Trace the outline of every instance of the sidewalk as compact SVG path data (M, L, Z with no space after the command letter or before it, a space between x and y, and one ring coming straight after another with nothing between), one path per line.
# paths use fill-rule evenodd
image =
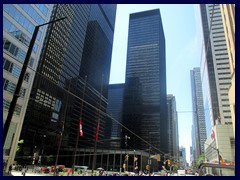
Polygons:
M22 173L23 172L17 171L12 171L11 174L3 173L3 176L23 176ZM27 172L25 176L49 176L46 174L40 174L31 172Z

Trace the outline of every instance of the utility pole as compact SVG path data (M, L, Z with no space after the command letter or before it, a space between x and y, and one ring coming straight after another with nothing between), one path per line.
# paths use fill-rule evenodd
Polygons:
M211 146L212 145L206 144L208 143L204 143L213 149L217 151L218 161L219 165L220 163L220 162L222 158L220 155L219 149Z
M125 171L129 170L128 169L128 160L127 147L127 140L131 138L126 135L125 136L125 155L126 153L125 158L125 166L126 164L125 168L126 166Z
M66 116L68 104L69 95L69 91L71 83L71 79L68 86L67 96L66 105L65 104L64 114L63 121L61 123L61 132L59 141L58 146L56 158L55 162L54 175L55 176L56 176L56 172L58 161L59 153L62 141L63 131L64 133L64 127Z
M98 119L98 124L97 128L99 128L101 127L98 127L100 122L100 114L101 106L102 96L103 84L103 80L104 76L102 73L102 80L101 84L100 99L98 112L98 116L97 121ZM96 153L97 141L97 137L95 138L94 149L93 159L92 166L92 173L94 172L96 161ZM98 133L97 130L96 128L96 133Z
M4 137L3 146L4 146L9 128L14 112L16 105L18 99L20 95L20 92L25 75L28 65L35 42L38 32L40 27L49 24L54 23L58 21L64 20L67 17L64 17L62 18L48 22L49 23L40 24L42 25L35 26L34 32L31 39L29 46L24 62L16 87L11 103L9 108L8 115L5 122L4 126L4 130L3 139Z
M29 45L23 65L21 71L16 87L12 100L9 107L8 114L6 120L4 124L3 135L3 147L4 147L9 129L13 116L17 102L18 99L20 95L20 92L22 85L30 59L31 55L39 29L42 26L50 24L66 19L66 17L62 17L64 18L57 19L40 25L35 26L35 28L31 39ZM12 146L10 146L9 153L10 151L10 156L9 156L7 165L7 169L12 162L12 158L14 158L13 155L14 157L15 156L13 151L11 151ZM16 137L17 139L20 137ZM19 136L20 134L16 135Z
M77 149L80 133L79 135L80 131L80 127L78 127L77 136L75 147L74 153L74 157L72 167L72 174L74 174L75 167L73 166L75 166L76 156ZM80 118L81 120L83 116L82 115L83 108L83 104L85 93L86 86L87 76L85 76L85 79L83 92L81 106L80 114Z

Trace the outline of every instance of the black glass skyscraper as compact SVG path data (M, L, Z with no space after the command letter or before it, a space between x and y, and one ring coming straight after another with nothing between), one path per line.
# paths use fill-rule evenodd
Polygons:
M129 29L128 39L127 58L125 89L123 105L123 124L136 134L150 143L163 152L168 152L168 139L166 138L168 126L167 120L166 91L166 71L165 48L165 38L159 9L130 14ZM149 145L144 142L130 132L123 128L123 136L127 135L131 138L128 143L128 148L137 149L148 149Z
M59 4L54 6L51 19L57 19L63 17L68 18L60 22L49 25L35 80L33 86L21 135L21 139L24 139L24 145L22 149L22 155L32 156L34 151L39 155L56 155L59 140L58 131L61 131L62 123L64 121L64 127L62 143L60 150L60 154L67 154L70 156L60 156L58 162L67 165L71 165L74 150L79 129L79 121L81 115L82 119L83 137L79 138L78 148L93 148L96 132L98 117L100 121L99 139L104 139L105 115L107 103L107 92L109 81L110 68L116 10L116 5L112 4L107 5L95 4ZM82 116L80 113L82 106L82 98L84 99ZM104 147L101 144L97 147ZM84 87L85 92L83 97Z
M123 100L124 88L125 84L111 84L109 85L108 94L108 104L107 111L109 115L113 118L111 126L110 136L111 140L110 144L110 148L115 149L120 149L120 144L121 144L119 139L121 138L121 130L122 128L120 124L122 119L122 104Z

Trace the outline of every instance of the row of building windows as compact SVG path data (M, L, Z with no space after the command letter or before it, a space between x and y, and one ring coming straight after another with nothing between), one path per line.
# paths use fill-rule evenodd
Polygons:
M25 63L24 62L26 56L26 52L25 52L21 49L19 48L15 45L9 41L5 39L3 39L3 47L5 50L9 52L17 58L17 61L18 59L21 63ZM29 62L28 66L33 67L34 61L34 59L32 58L30 58L30 62Z
M4 99L3 100L3 106L4 110L8 111L8 110L10 106L10 102ZM15 108L14 114L19 116L21 112L21 106L17 104Z
M3 18L3 29L7 32L13 36L18 40L27 46L29 46L30 42L30 38L25 34L17 28L9 21L5 18ZM35 42L33 49L33 52L36 53L38 46ZM40 40L40 30L37 37L38 40Z
M20 7L31 17L32 17L33 20L37 22L37 24L43 24L45 22L43 18L37 13L35 9L30 6L32 5L26 4L19 4Z
M14 94L16 88L16 84L11 81L7 80L8 79L3 78L4 82L3 80L3 89L7 91L11 94ZM26 89L22 88L21 87L20 93L20 97L23 98L24 98L26 91Z
M9 72L14 76L18 78L20 75L21 71L21 67L15 64L4 58L3 57L4 62L3 60L3 69ZM27 83L28 82L30 78L30 73L26 72L24 79Z
M55 97L52 96L44 91L43 91L39 89L38 88L35 101L38 102L38 103L50 108L53 110L57 111L55 112L60 112L61 107L62 105L62 101L61 101Z
M4 10L14 19L21 25L29 32L32 34L33 34L34 28L35 27L34 24L33 24L12 5L8 4L4 4L3 7ZM39 36L38 39L40 39L42 33L41 32L40 30L38 36ZM43 22L40 24L44 23L44 21L42 18L41 22Z
M230 77L227 77L223 78L219 78L219 80L227 80L232 79Z
M48 8L43 4L35 4L38 9L46 16L48 15Z

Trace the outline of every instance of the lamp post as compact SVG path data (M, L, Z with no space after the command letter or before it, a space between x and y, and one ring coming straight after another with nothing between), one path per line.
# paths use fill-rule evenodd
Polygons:
M11 102L6 120L4 125L4 129L3 138L4 138L3 145L4 146L9 128L14 112L18 98L19 98L20 94L21 87L23 82L24 78L28 65L31 55L33 48L38 32L39 28L42 26L49 24L54 23L58 21L64 20L66 17L64 17L59 19L51 21L50 22L35 26L34 32L32 36L26 56L24 62L16 87L13 97Z
M98 134L100 132L98 132L100 128L100 123L99 125L100 121L100 112L101 108L102 98L103 94L102 96L103 86L104 74L102 74L101 88L100 95L100 99L98 113L98 122L96 130L96 136L94 144L94 151L92 165L92 173L93 175L96 164L96 150L97 146Z
M150 156L151 150L151 139L150 141L151 137L150 139L150 134L157 134L160 132L149 132L148 134L150 143L149 146L149 163L148 161L149 169L149 175L150 177L151 167L151 154Z
M79 135L80 131L80 127L78 127L76 142L75 147L73 160L72 169L72 174L74 174L75 168L76 155L77 151L78 144L80 133ZM86 86L87 76L85 76L84 87L82 98L81 107L80 113L80 117L81 121L82 119L83 115L82 117L83 105L83 101L84 99Z
M213 149L217 151L218 161L219 165L220 163L221 158L219 157L221 157L219 151L219 149L217 148L215 148L210 145L206 143L204 143Z
M125 171L129 170L128 169L128 157L127 158L126 160L126 156L127 156L129 156L127 154L127 140L131 138L130 137L126 135L125 136L125 154L127 155L125 155L126 167Z

